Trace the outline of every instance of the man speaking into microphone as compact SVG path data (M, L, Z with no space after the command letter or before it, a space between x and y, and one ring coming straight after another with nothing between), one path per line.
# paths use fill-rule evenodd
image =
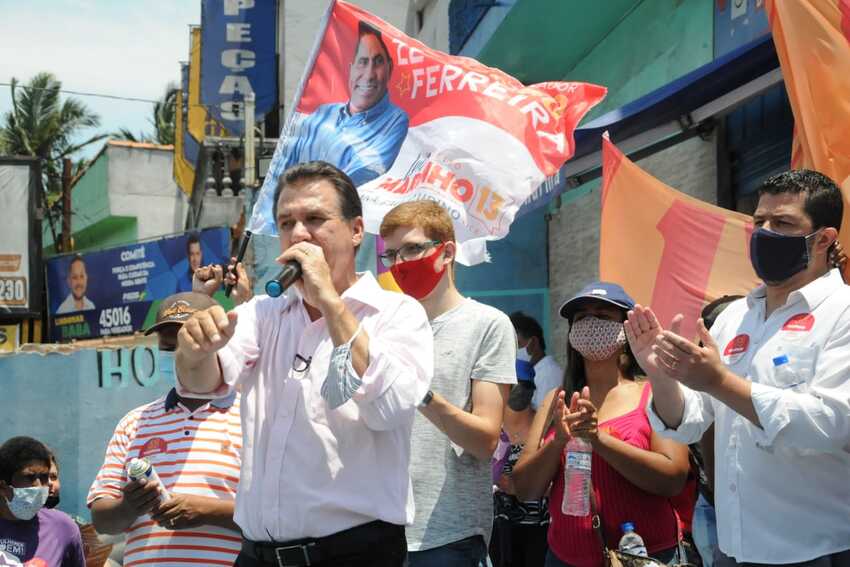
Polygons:
M428 390L433 371L433 339L424 309L411 297L382 290L370 273L355 273L355 254L364 234L361 203L353 183L342 171L324 162L311 162L290 167L282 176L273 200L282 253L278 263L298 262L302 276L282 297L259 296L227 313L219 306L197 313L185 323L179 335L176 362L180 391L196 396L218 397L235 387L242 391L243 462L234 518L245 538L236 566L294 565L335 566L402 566L406 553L404 526L413 520L412 488L408 471L411 431L417 404Z

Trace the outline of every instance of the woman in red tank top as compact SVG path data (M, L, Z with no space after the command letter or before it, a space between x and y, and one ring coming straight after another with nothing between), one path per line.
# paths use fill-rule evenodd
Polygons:
M592 445L592 484L603 526L607 547L616 549L622 533L622 523L631 522L643 540L650 556L665 562L675 559L679 538L677 517L668 499L683 490L689 467L687 447L663 438L652 431L645 409L650 393L649 383L635 379L641 372L627 344L622 323L634 303L619 285L596 281L561 307L561 315L570 321L570 334L567 346L568 362L563 388L550 393L537 413L522 454L512 473L517 496L522 499L541 498L551 487L550 504L549 552L545 567L602 567L604 562L599 541L592 528L590 516L578 517L563 514L565 447L571 436L587 439Z

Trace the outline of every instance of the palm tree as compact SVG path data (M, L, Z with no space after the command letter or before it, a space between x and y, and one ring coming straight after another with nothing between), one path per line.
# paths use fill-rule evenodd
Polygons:
M154 104L152 115L149 121L154 129L153 135L142 132L136 134L127 128L121 128L110 136L113 138L133 142L140 142L155 143L163 145L170 145L174 143L175 134L176 104L178 89L174 83L168 83L163 98Z
M147 143L153 141L151 137L143 131L138 134L133 133L130 129L123 127L109 136L114 139L132 142L143 142Z
M0 125L0 153L33 156L41 159L46 191L51 196L58 195L61 189L62 158L70 157L79 150L106 137L104 134L95 134L81 141L77 141L82 130L99 127L100 121L99 116L93 112L82 102L70 96L63 101L60 97L61 83L53 74L44 72L34 76L26 86L19 87L18 79L11 78L11 89L12 109L5 114Z
M152 122L155 129L155 138L158 143L164 145L174 144L175 136L176 105L178 90L177 86L173 83L168 83L164 96L162 100L155 103L153 113L153 118Z

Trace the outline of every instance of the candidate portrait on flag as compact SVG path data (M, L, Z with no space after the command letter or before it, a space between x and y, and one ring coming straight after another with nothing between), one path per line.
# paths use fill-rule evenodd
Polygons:
M333 0L329 8L293 102L247 228L253 234L276 235L273 198L281 173L295 164L318 160L333 164L351 177L361 198L366 232L377 235L383 215L399 203L425 199L435 201L446 209L452 219L459 246L457 261L468 266L488 260L485 242L505 237L520 205L574 153L573 131L583 116L606 95L604 87L585 83L551 82L526 85L515 78L468 58L442 53L405 34L361 8L340 0Z
M320 160L334 164L350 176L356 186L371 181L388 170L398 154L408 130L408 114L391 101L388 86L393 70L392 57L380 31L362 20L358 26L357 44L349 69L348 81L349 101L324 104L303 118L298 127L295 142L286 159L285 169L299 163Z

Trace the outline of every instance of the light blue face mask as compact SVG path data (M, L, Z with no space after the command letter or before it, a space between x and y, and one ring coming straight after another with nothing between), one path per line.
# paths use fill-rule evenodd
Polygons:
M159 376L169 384L176 385L175 356L175 352L169 351L159 350L158 361Z
M21 520L30 520L36 516L38 512L42 509L47 499L49 492L49 486L34 487L20 488L12 487L13 493L13 499L6 501L9 511L17 518Z

